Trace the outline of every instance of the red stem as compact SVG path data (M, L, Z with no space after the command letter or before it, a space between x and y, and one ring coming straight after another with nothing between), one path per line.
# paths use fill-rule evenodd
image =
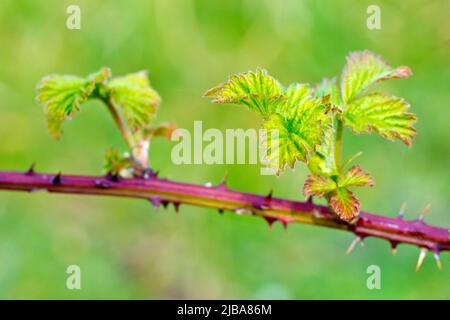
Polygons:
M8 172L0 171L0 190L32 191L43 190L48 192L91 195L104 195L135 198L141 198L149 200L155 205L173 203L177 210L180 203L218 209L221 213L224 209L239 214L246 214L264 217L271 224L276 221L280 221L284 225L295 222L311 224L349 231L362 238L371 236L388 240L394 248L401 243L412 244L438 253L442 251L450 250L450 229L426 225L422 219L407 221L400 217L393 218L362 212L358 221L353 225L348 224L339 219L325 206L313 204L312 201L301 202L278 198L235 191L228 188L224 183L214 187L172 181L155 177L147 179L115 179L110 176L83 176L36 173L31 169L27 172Z

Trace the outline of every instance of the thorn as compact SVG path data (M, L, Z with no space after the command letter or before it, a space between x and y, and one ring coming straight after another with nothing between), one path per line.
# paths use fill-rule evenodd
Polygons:
M58 174L54 176L52 180L52 184L60 184L61 182L61 172L58 173Z
M161 203L163 205L164 209L168 209L167 208L170 202L166 200L162 200Z
M431 204L430 203L426 205L422 211L422 212L419 217L418 220L421 222L423 222L426 215L428 215L429 212L431 207Z
M119 179L118 175L112 173L112 171L108 171L108 172L105 176L105 178L109 180L114 182L118 182L119 180Z
M312 196L308 196L307 200L305 201L309 204L313 204L313 197Z
M270 231L272 231L272 226L275 221L277 221L277 218L276 218L265 216L262 217L265 219L269 226Z
M390 242L391 246L392 254L395 255L396 255L397 251L398 242L394 241L392 241Z
M177 214L179 212L179 208L181 203L179 202L173 202L174 207Z
M350 254L353 250L355 248L356 244L360 243L362 247L363 245L364 247L364 243L361 236L356 236L353 240L349 246L346 251L346 254Z
M217 187L218 188L222 188L226 189L227 187L228 173L227 171L224 175L224 178L223 176L222 180Z
M35 168L35 162L33 162L26 173L24 174L28 175L32 175L36 172L34 170Z
M405 212L406 206L406 202L403 202L398 213L397 218L402 219L403 219Z
M152 197L149 199L152 204L154 208L158 209L161 203L161 199L158 197Z
M427 250L426 248L421 248L417 264L416 268L416 272L419 271L426 256Z
M272 200L273 190L271 189L267 196L261 201L257 201L257 202L253 204L253 207L259 210L265 210L270 208L270 204Z
M159 173L159 171L154 171L150 168L146 168L144 171L143 178L146 179L153 178L157 178Z
M280 221L282 224L286 232L288 231L288 226L289 222L285 220L280 220Z
M433 255L436 262L436 264L439 270L442 270L442 263L441 261L439 252L433 252Z

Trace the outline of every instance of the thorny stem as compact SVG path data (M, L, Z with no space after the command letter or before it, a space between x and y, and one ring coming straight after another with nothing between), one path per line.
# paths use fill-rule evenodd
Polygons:
M274 221L279 221L285 226L293 222L309 224L344 230L354 233L359 241L370 236L388 240L394 250L401 243L414 245L432 251L435 257L439 257L439 251L450 251L450 231L446 228L427 225L423 220L423 216L411 221L403 220L403 208L397 217L393 218L364 212L360 212L360 217L355 224L349 224L339 219L325 206L315 204L311 201L301 202L279 198L275 198L270 194L266 196L241 192L229 189L224 182L217 186L199 185L172 181L154 176L147 179L140 178L124 179L115 178L110 175L104 176L86 176L76 175L46 174L36 173L32 168L26 172L14 172L0 171L0 190L11 190L32 192L41 190L56 193L92 195L100 195L147 199L155 206L162 204L166 207L171 201L177 210L180 204L186 204L216 209L220 212L231 211L237 214L245 214L262 217L271 225Z

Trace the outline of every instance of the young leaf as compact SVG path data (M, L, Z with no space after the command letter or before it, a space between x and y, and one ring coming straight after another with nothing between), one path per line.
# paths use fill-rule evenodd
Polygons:
M213 98L212 103L227 103L242 104L265 118L272 114L274 109L277 105L277 102L283 97L283 90L281 84L274 78L267 74L267 71L263 69L257 69L256 72L249 71L249 72L232 75L227 82L214 87L206 92L203 96L211 97Z
M345 173L340 175L338 179L338 183L339 187L364 186L368 186L373 187L374 183L372 176L368 173L364 172L359 165L356 165L352 167Z
M342 220L349 222L353 221L359 215L360 209L360 204L359 200L351 191L346 188L339 188L334 191L329 198L329 202L334 211L335 211Z
M55 138L59 138L61 134L62 125L65 120L71 118L75 112L80 110L80 105L85 102L89 98L94 95L94 91L99 84L105 84L107 80L111 77L111 72L109 68L103 68L96 72L91 74L86 78L69 75L52 75L45 77L38 83L36 100L44 107L44 111L47 117L48 127L50 134Z
M44 78L40 81L37 87L37 95L36 99L43 107L47 118L49 133L55 138L60 138L62 123L67 119L71 118L75 112L80 110L80 104L86 101L92 93L95 87L95 82L90 80L75 76L63 75L52 75Z
M386 63L383 58L369 51L366 50L361 52L356 52L350 53L347 57L347 63L344 68L341 80L341 88L342 98L345 103L349 103L365 90L369 86L377 82L389 79L409 77L412 73L408 67L404 66L393 68Z
M328 177L315 174L309 175L306 181L303 188L303 194L306 196L323 196L336 189L337 187L336 183L332 179Z
M121 77L112 79L107 86L112 103L123 110L126 119L130 127L134 132L148 125L153 119L159 106L161 99L159 95L150 85L146 72L138 72Z
M324 141L324 133L330 126L331 120L325 112L325 106L320 100L311 96L311 92L305 85L293 84L287 88L284 94L284 98L274 108L274 112L264 121L263 126L268 132L267 139L262 142L266 147L270 154L278 155L278 159L269 158L269 165L276 169L278 174L283 170L286 164L292 168L297 160L307 162L311 156ZM272 130L277 130L277 135L270 134Z
M383 137L390 140L397 138L410 147L416 132L413 125L417 120L416 116L412 113L408 112L409 104L403 99L378 93L372 93L356 100L348 105L344 113L344 123L352 129L356 133L370 133L373 129Z

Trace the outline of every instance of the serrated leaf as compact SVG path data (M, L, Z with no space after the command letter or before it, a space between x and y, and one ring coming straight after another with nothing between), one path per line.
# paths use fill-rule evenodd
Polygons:
M360 210L360 204L359 200L351 191L346 188L339 188L333 191L329 199L329 204L340 218L345 221L350 222L354 220L359 214Z
M339 187L366 186L373 187L374 183L373 177L368 173L364 172L359 165L355 165L349 169L346 173L341 174L338 179L338 183Z
M241 104L246 106L263 117L268 117L277 105L277 101L282 98L283 90L281 84L275 79L268 74L266 70L258 68L256 72L249 71L249 72L232 75L227 82L219 85L207 91L204 95L213 98L212 103L228 103Z
M108 87L111 101L116 106L120 108L123 112L131 129L134 131L141 129L150 123L154 117L161 101L159 94L151 87L146 72L140 72L123 76L125 77L114 78L109 82Z
M337 187L336 183L330 177L314 174L308 175L307 179L304 184L303 189L303 194L306 196L323 196L336 189Z
M44 107L44 111L47 117L48 126L50 134L55 138L60 138L62 123L67 119L72 117L75 112L80 110L80 104L86 101L92 93L95 88L95 81L75 76L67 75L52 75L44 78L38 83L36 100Z
M411 145L416 132L413 125L417 120L416 116L412 113L408 112L409 104L403 99L378 93L372 93L356 100L349 104L344 113L344 123L352 129L356 133L369 133L374 130L383 137L390 140L397 138L409 146Z
M412 73L409 67L403 66L392 68L382 57L366 50L361 52L356 52L350 53L347 57L347 63L344 68L341 80L341 87L342 97L345 103L349 103L372 84L388 79L409 77Z
M276 108L276 113L271 114L263 124L264 129L268 131L267 139L262 142L268 150L269 156L269 165L276 170L278 175L283 170L286 164L292 168L297 160L307 162L310 157L316 150L319 145L323 142L324 136L324 132L329 126L331 121L324 111L325 107L320 100L310 96L310 92L305 85L293 84L287 89L284 98ZM278 130L276 136L270 134L271 130Z

